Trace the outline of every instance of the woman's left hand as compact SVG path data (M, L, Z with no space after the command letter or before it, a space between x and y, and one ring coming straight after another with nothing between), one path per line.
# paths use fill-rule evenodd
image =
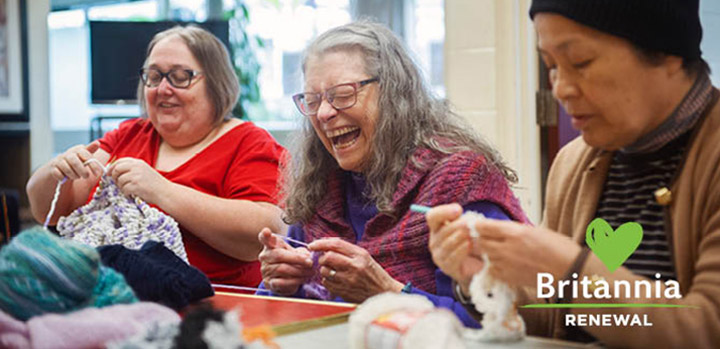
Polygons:
M487 253L491 266L490 271L492 275L515 286L537 286L538 273L551 273L556 280L563 277L580 251L580 245L568 237L547 229L526 225L511 221L485 219L476 223L476 228L480 235L480 244L483 252ZM477 256L480 254L474 251Z
M349 302L359 303L374 295L385 292L400 292L404 285L391 277L372 257L367 250L338 238L329 238L314 241L308 246L311 251L325 252L319 259L320 272L323 277L322 283L333 295L338 296Z
M119 159L110 165L108 169L108 174L112 177L123 194L128 195L135 196L149 203L158 204L159 200L172 184L172 183L160 174L146 162L135 158L126 157Z

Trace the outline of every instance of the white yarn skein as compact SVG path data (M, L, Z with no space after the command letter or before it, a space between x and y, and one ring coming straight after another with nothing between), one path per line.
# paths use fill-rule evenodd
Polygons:
M384 349L407 348L422 349L439 348L454 349L465 348L462 339L462 325L455 315L446 309L437 308L428 299L423 296L412 294L400 294L387 292L371 297L364 302L350 315L349 322L350 349ZM397 314L402 316L404 312L410 314L408 322L398 323L400 327L408 326L407 331L384 329L376 324L376 320L389 317ZM419 319L413 319L413 313L423 313Z
M474 275L469 286L472 301L477 311L483 314L482 329L477 330L467 329L464 335L466 339L485 342L506 342L522 340L525 336L525 325L515 306L516 292L506 283L493 278L489 273L491 262L486 253L482 253L483 267L480 272ZM475 227L477 222L485 218L482 214L470 211L464 213L462 218L466 219L471 236L477 243L481 236ZM487 296L490 292L492 297Z

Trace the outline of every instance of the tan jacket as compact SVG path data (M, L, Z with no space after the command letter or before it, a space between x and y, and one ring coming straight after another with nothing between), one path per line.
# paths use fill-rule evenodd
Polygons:
M573 314L646 314L653 327L584 327L587 331L609 346L641 348L720 348L720 103L715 102L691 144L683 169L671 188L673 200L666 214L666 224L677 277L683 299L668 299L664 298L636 299L615 299L614 303L672 303L696 306L700 309L683 308L572 309ZM562 149L553 164L548 177L546 203L543 226L574 238L579 243L585 245L585 234L587 226L594 217L606 176L613 154L590 147L579 137ZM522 309L530 334L563 337L564 310ZM611 273L594 254L590 253L579 278L596 275L602 277L612 286L614 280L647 280L622 267ZM524 293L524 301L534 303L539 302L533 289ZM604 300L590 299L575 302L600 303ZM650 280L653 287L656 280Z

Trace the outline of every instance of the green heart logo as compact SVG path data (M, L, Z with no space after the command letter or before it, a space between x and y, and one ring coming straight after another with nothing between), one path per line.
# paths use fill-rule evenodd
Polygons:
M614 231L607 221L601 218L596 218L588 226L586 232L586 243L612 273L623 264L632 254L637 248L642 240L643 234L643 230L641 225L635 222L624 223Z

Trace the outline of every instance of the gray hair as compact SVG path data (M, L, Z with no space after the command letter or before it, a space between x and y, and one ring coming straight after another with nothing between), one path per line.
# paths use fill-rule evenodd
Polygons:
M460 117L451 111L449 105L443 100L436 98L424 81L418 68L399 39L387 28L379 24L366 21L359 21L331 29L318 37L307 47L302 60L302 70L304 74L308 61L331 52L358 52L363 57L366 75L379 78L379 113L367 163L362 168L367 184L366 195L376 204L380 212L395 216L395 209L391 203L403 170L409 160L422 169L434 164L422 164L412 156L414 151L420 147L447 154L463 151L471 151L484 155L490 164L498 168L511 183L517 182L517 175L503 161L499 153L487 143ZM339 167L337 161L329 154L316 134L307 117L297 138L290 166L286 166L284 189L287 223L305 222L312 217L319 202L327 193L327 184L330 177Z
M194 25L187 26L176 26L158 33L153 38L149 44L143 66L147 66L147 61L155 45L163 39L176 36L183 40L194 57L200 63L200 68L206 80L206 92L214 109L214 121L219 124L222 120L229 120L232 116L232 110L238 100L240 93L239 83L231 62L229 53L222 42L207 30ZM141 79L138 84L137 94L143 117L147 116L146 102L144 95L145 86Z

